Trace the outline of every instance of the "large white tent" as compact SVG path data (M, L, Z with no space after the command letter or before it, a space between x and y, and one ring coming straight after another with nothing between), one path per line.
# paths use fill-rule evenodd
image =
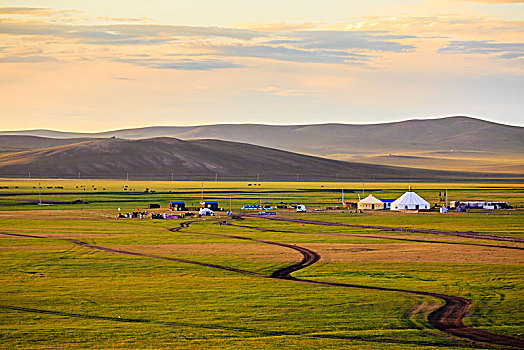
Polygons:
M410 190L397 199L391 203L391 211L408 210L430 210L430 204L416 193Z

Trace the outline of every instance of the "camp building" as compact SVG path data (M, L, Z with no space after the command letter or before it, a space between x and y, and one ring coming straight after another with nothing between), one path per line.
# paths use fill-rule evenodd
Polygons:
M381 199L381 200L384 204L384 209L388 210L389 209L391 208L391 204L396 200L394 199Z
M368 210L380 210L384 209L384 204L383 202L372 195L369 195L369 196L359 201L357 209Z
M410 190L394 201L391 205L391 211L408 211L429 210L431 205L425 200L417 194Z
M182 211L186 210L185 202L183 201L171 201L170 204L170 209L174 211Z
M219 205L217 201L204 201L204 207L214 211L217 210L219 210Z

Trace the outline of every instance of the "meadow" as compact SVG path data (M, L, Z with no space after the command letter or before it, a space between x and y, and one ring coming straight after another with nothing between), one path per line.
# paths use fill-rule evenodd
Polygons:
M464 320L465 325L499 334L523 339L524 244L413 232L402 232L354 227L324 226L251 217L232 219L222 213L213 218L192 218L173 220L116 219L119 207L121 211L145 210L148 203L159 203L165 212L169 200L181 200L198 205L201 194L201 182L171 182L21 179L0 181L0 281L0 348L266 348L441 349L461 347L492 348L492 344L467 341L436 329L428 321L428 315L444 303L440 298L364 287L372 287L441 293L470 299L473 304ZM265 183L205 182L204 199L217 200L227 211L230 203L236 215L243 204L284 201L304 203L311 212L278 211L278 217L358 225L375 225L449 231L470 231L524 239L524 184L416 183L412 187L432 204L439 203L447 187L449 200L488 200L507 201L517 209L441 214L435 212L408 214L385 212L350 213L346 210L313 211L324 207L340 205L342 187L346 200L357 201L362 194L362 183ZM353 289L269 277L276 271L297 263L304 257L296 250L262 242L273 242L306 248L321 255L318 262L292 274L299 279L351 284ZM380 198L396 198L408 189L405 183L366 183L363 190ZM38 182L42 185L42 200L50 205L38 205ZM69 204L80 199L84 204ZM229 225L218 225L228 219Z

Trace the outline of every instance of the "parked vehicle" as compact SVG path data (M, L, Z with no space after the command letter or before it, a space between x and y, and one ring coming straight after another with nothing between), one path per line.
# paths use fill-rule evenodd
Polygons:
M261 205L249 204L250 205L246 205L240 209L244 210L263 210L263 207Z

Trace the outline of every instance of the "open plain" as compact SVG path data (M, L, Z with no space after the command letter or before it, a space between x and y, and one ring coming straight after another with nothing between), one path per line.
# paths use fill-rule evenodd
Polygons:
M167 213L169 200L181 200L198 205L201 195L200 182L153 182L77 180L2 180L0 194L0 336L2 348L162 348L246 348L382 348L386 349L427 348L518 348L523 346L524 229L523 184L419 183L413 187L432 204L439 203L446 186L449 199L507 201L516 209L442 214L435 212L412 214L385 211L357 213L347 210L314 210L341 204L341 188L347 201L357 201L362 183L260 183L204 182L204 199L215 200L227 211L231 202L234 217L218 211L215 217L162 220L117 218L118 212L146 210L148 203L159 203ZM279 201L305 203L308 213L278 209L276 216L261 216L238 209L245 204ZM381 198L395 198L405 191L407 185L398 183L364 183L364 190ZM38 205L38 181L42 187L42 205ZM78 199L82 204L69 204Z

